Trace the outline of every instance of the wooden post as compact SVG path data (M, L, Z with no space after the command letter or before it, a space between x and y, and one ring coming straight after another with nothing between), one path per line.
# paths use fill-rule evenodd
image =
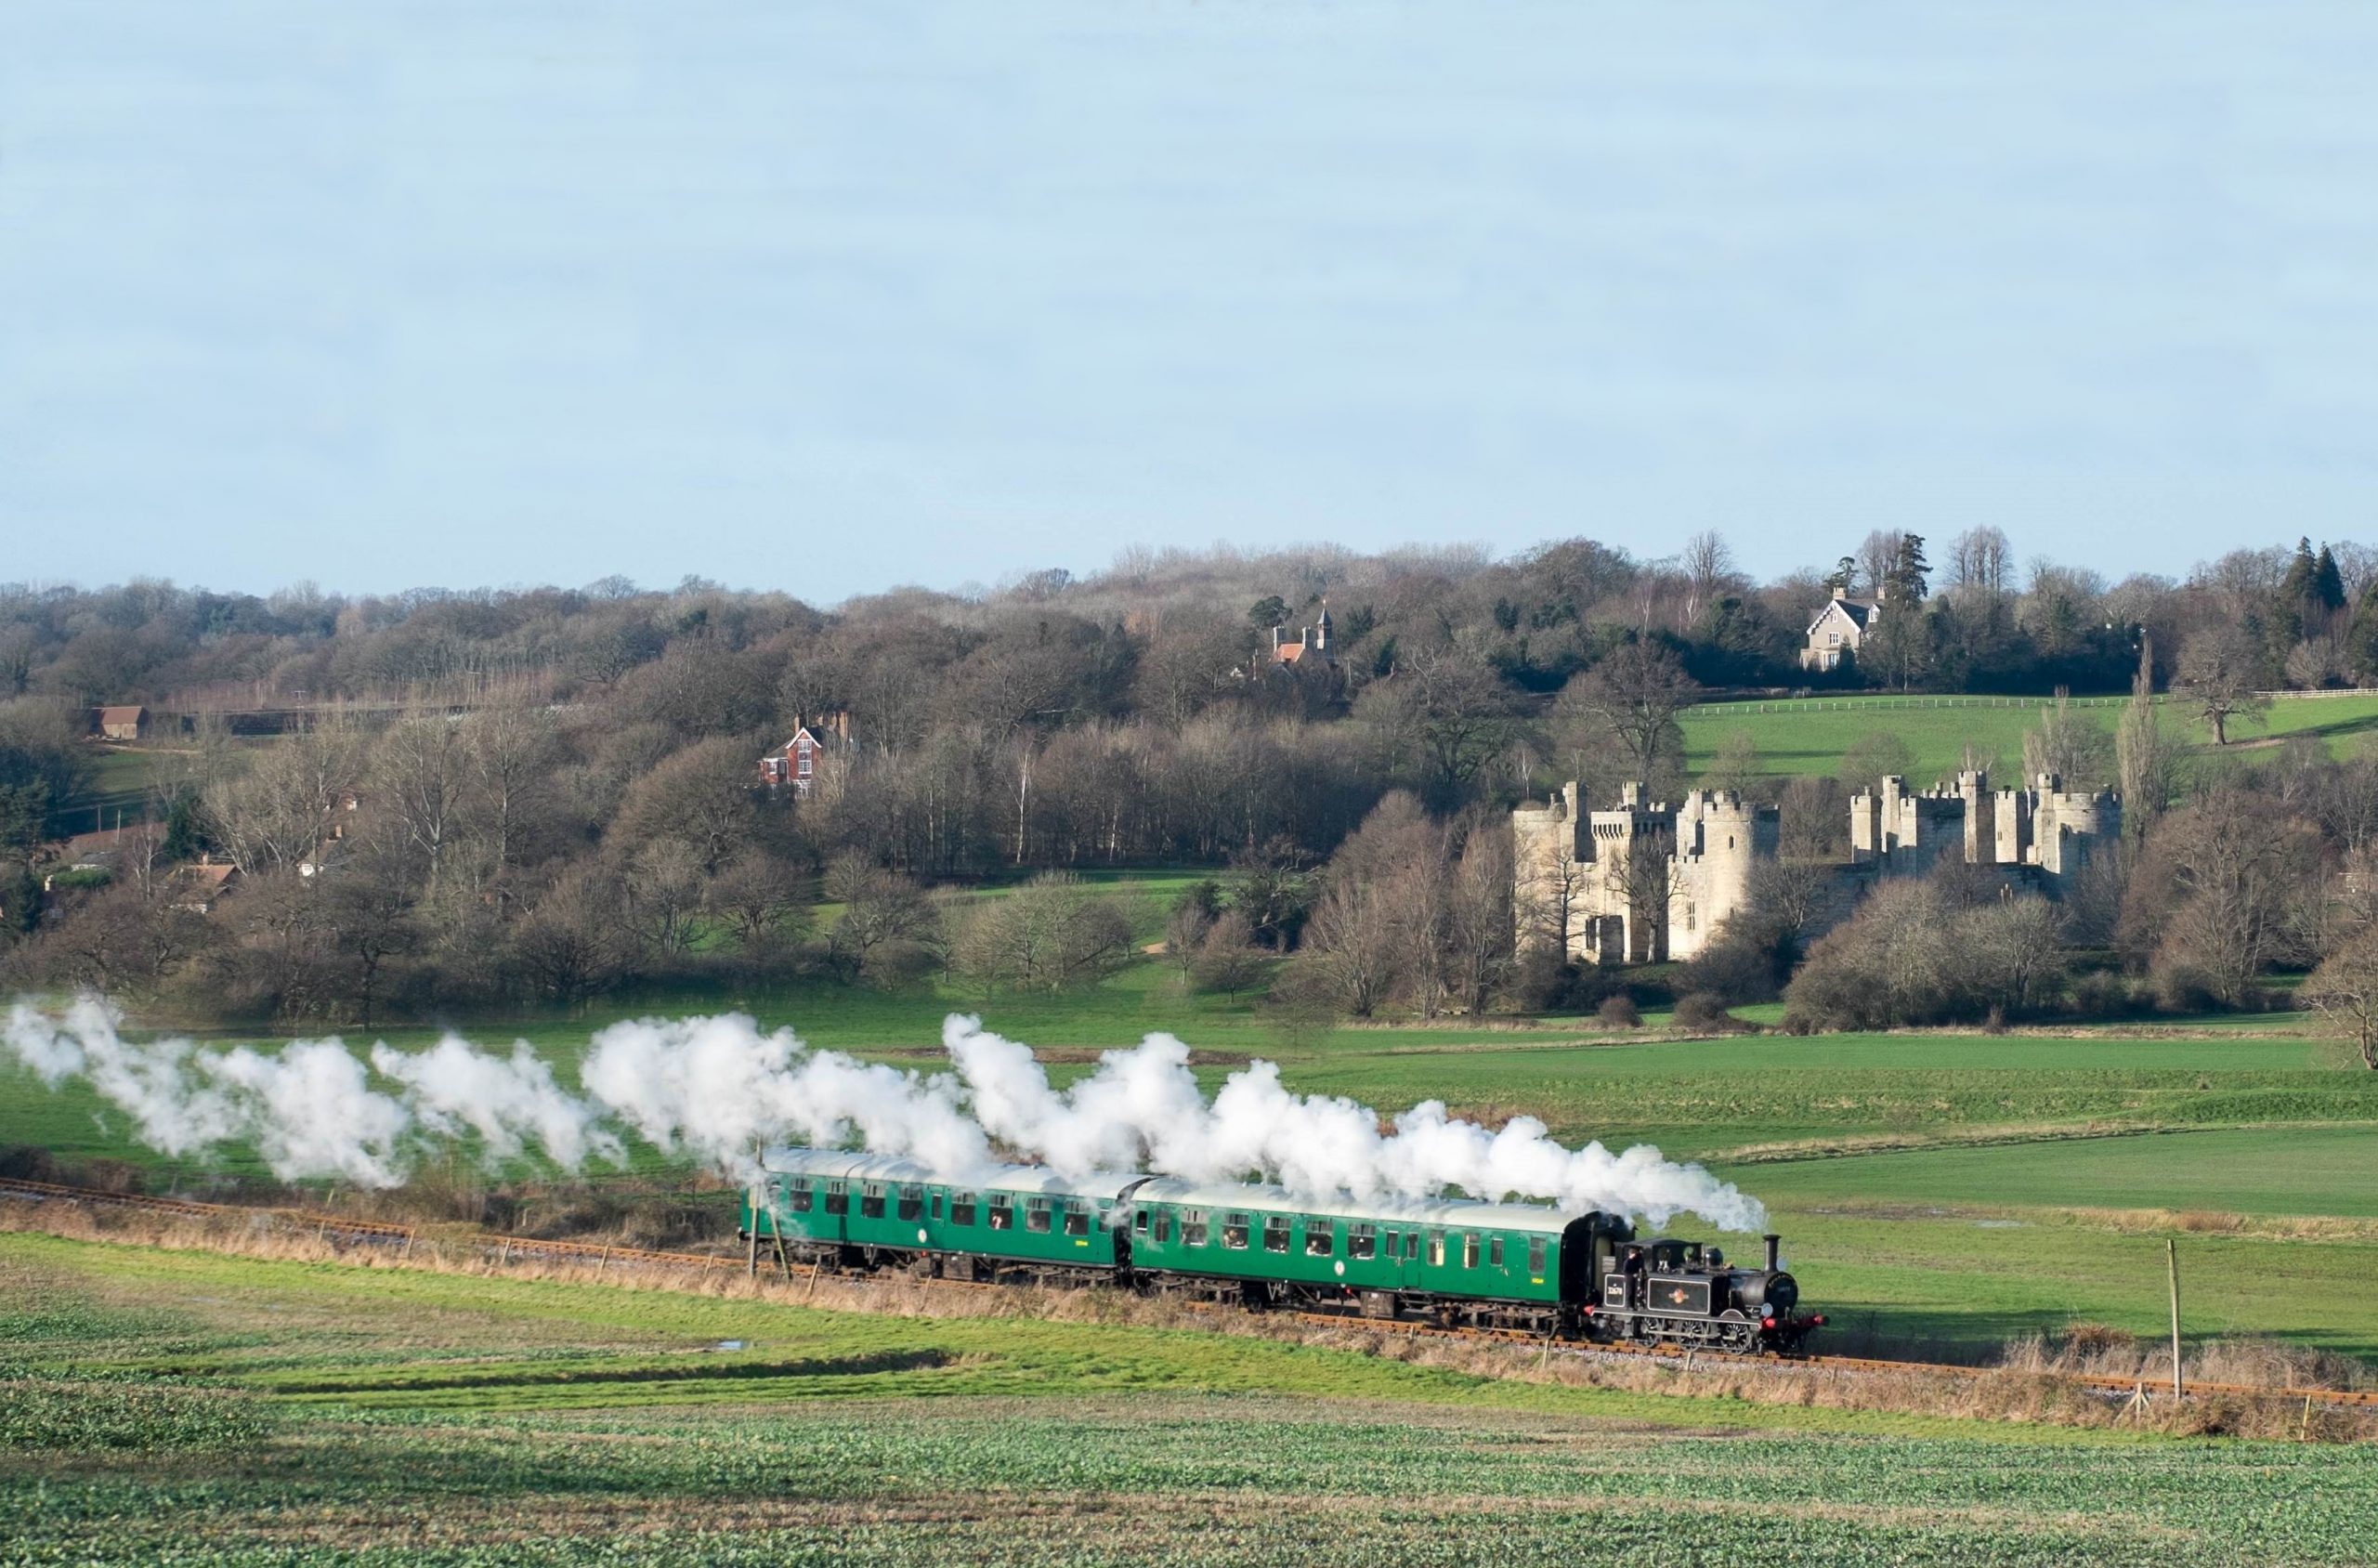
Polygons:
M2174 1364L2172 1374L2173 1392L2175 1401L2184 1397L2184 1384L2181 1356L2180 1307L2175 1239L2167 1237L2167 1261L2170 1300L2171 1340Z
M757 1213L754 1209L750 1222L747 1255L747 1276L755 1278L758 1253Z

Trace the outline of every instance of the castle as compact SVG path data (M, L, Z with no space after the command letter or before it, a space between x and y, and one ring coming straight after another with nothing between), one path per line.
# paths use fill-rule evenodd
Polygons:
M1676 806L1647 802L1641 785L1627 784L1613 809L1580 811L1579 785L1573 780L1550 803L1524 804L1513 812L1515 902L1522 946L1559 934L1568 956L1588 962L1640 963L1691 959L1705 949L1722 922L1753 901L1755 872L1779 856L1780 814L1774 805L1749 804L1734 791L1692 791ZM2041 775L2030 789L1992 791L1985 773L1966 772L1953 788L1911 792L1897 776L1850 801L1850 860L1812 869L1831 882L1820 903L1837 921L1878 878L1927 876L1948 853L1968 866L1993 869L2006 885L2058 897L2097 847L2119 839L2121 802L2110 793L2067 791L2055 775Z

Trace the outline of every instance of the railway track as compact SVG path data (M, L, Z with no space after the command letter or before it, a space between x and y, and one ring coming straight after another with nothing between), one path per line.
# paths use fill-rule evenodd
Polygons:
M530 1238L360 1220L301 1209L224 1204L0 1177L0 1198L142 1211L229 1222L407 1255L425 1235L444 1249L464 1245L501 1266L516 1259L590 1263L598 1268L719 1271L751 1267L750 1258ZM1369 1319L1325 1313L1273 1309L1268 1315L1340 1328L1469 1342L1487 1340L1542 1349L1548 1353L1671 1363L1682 1370L1699 1365L1901 1375L1914 1373L1977 1379L2005 1374L1998 1367L1818 1354L1774 1358L1711 1351L1559 1341L1521 1330L1444 1327L1420 1322ZM2378 1407L2378 1391L2345 1391L2189 1382L2187 1392L2298 1400L2319 1405ZM2045 1373L2057 1381L2116 1396L2160 1396L2166 1389L2151 1379L2077 1373ZM1000 1290L998 1284L897 1275L841 1275L844 1283L897 1283L953 1292ZM1191 1301L1192 1310L1215 1313L1241 1310L1223 1303Z

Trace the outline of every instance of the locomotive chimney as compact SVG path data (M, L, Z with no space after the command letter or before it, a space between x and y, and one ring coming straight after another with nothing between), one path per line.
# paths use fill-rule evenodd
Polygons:
M1779 1270L1780 1246L1780 1234L1770 1233L1763 1236L1765 1247L1765 1266L1768 1272L1772 1273Z

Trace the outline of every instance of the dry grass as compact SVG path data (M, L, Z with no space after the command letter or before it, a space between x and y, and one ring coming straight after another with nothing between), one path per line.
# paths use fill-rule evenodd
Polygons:
M310 1235L137 1211L9 1206L0 1209L0 1230L255 1258L675 1292L913 1318L1013 1318L1223 1333L1358 1354L1497 1380L1774 1405L2201 1435L2345 1441L2378 1441L2378 1408L2313 1406L2276 1390L2370 1386L2369 1373L2343 1358L2260 1342L2212 1342L2189 1361L2189 1377L2202 1383L2269 1388L2273 1393L2196 1396L2182 1403L2153 1395L2169 1376L2168 1354L2108 1328L2084 1326L2056 1340L2019 1340L1993 1368L1877 1370L1798 1364L1545 1352L1542 1346L1405 1332L1351 1320L1341 1324L1220 1310L1099 1289L1056 1290L964 1287L897 1277L748 1277L738 1269L619 1269L531 1258L500 1263L481 1248L425 1238L404 1257ZM2148 1386L2148 1400L2129 1404L2068 1379L2071 1372L2135 1379Z

